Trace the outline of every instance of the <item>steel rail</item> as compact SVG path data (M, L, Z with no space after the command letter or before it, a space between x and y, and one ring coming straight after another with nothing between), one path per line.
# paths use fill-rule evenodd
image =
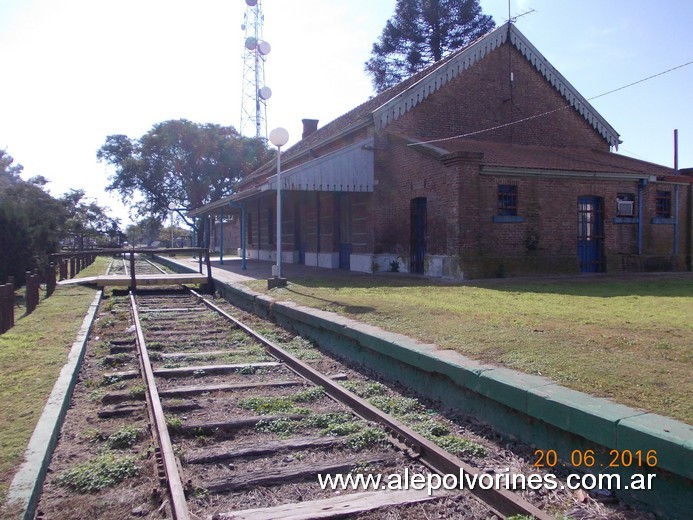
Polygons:
M141 325L139 318L135 296L130 292L130 300L136 333L139 352L139 358L147 389L147 394L150 405L154 429L161 453L171 502L172 513L175 520L191 520L185 497L183 486L165 419L165 416L157 388L154 374L147 350Z
M273 356L281 360L296 373L324 389L328 395L347 405L363 418L377 422L384 426L416 453L417 459L425 463L440 475L451 474L457 475L461 489L463 474L467 474L472 478L482 475L477 469L439 447L410 428L372 405L364 399L349 391L294 356L227 313L215 304L194 291L189 290L206 305L234 323L238 327L265 345ZM485 504L504 516L529 515L539 520L552 520L553 517L515 494L503 489L483 489L477 485L473 489L465 488Z
M167 272L159 266L154 263L148 259L146 258L142 258L142 260L143 260L149 264L156 269L160 271L160 273L164 274Z

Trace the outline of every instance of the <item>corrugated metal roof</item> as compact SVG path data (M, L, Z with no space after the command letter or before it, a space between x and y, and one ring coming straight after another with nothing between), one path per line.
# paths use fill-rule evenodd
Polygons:
M372 192L374 184L374 169L373 138L369 138L358 143L348 146L329 154L281 173L282 190L340 191L355 192ZM276 174L268 179L267 184L261 188L264 190L276 190Z

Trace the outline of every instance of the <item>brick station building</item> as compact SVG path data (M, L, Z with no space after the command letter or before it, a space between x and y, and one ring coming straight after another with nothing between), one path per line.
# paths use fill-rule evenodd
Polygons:
M456 279L534 274L668 270L691 269L691 169L679 171L612 153L620 142L618 134L512 23L505 25L320 128L317 120L304 120L303 139L282 153L282 262L366 272L395 270ZM276 164L271 162L245 178L234 195L190 212L191 216L236 215L233 244L226 239L226 247L245 247L247 258L276 261ZM207 237L218 235L224 229L209 225Z

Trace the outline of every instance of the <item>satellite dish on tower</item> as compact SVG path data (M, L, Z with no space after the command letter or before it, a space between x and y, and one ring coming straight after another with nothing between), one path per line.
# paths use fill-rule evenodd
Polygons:
M251 50L249 51L255 50L257 46L257 42L256 38L252 37L248 37L245 42L245 45L246 49Z
M271 50L271 47L269 43L265 41L262 41L258 43L257 47L260 54L264 56L265 55L269 54Z
M257 5L257 0L246 0L246 4L251 7L253 7Z
M266 86L263 86L259 91L259 97L264 100L268 100L271 96L272 92L270 88Z

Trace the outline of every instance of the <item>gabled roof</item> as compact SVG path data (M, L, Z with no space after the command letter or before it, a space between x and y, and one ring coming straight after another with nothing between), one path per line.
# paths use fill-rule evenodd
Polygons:
M284 155L287 160L296 157L309 150L337 138L365 124L374 124L377 129L382 129L407 112L458 75L476 63L489 53L508 41L521 52L524 56L564 98L611 146L617 146L620 142L619 135L614 129L567 80L563 77L518 29L514 24L507 22L471 44L374 97L319 129L287 150Z

